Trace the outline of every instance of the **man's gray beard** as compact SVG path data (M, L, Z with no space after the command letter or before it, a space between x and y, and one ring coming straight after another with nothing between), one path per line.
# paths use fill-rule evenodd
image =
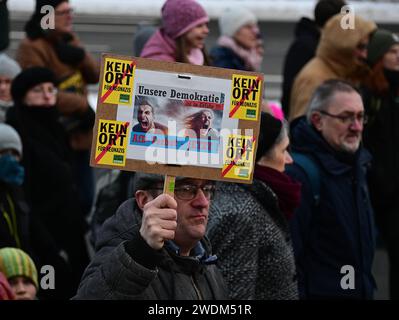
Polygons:
M361 140L359 140L359 143L358 141L357 146L355 150L351 149L345 145L343 143L341 146L341 151L349 154L355 154L359 148L360 146Z

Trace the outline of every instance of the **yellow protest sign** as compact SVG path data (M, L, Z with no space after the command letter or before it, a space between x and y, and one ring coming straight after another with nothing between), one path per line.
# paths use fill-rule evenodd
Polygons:
M134 78L135 68L135 61L126 60L111 58L106 58L104 64L104 68L101 91L101 103L107 103L125 105L132 105L132 98Z
M222 171L222 177L227 178L237 179L244 180L250 180L253 169L253 164L255 145L255 141L254 137L250 136L236 135L233 134L228 137L228 143L224 147L224 165Z
M100 119L98 126L98 131L96 143L95 160L96 164L112 165L119 166L124 166L126 159L127 133L129 122L116 121L112 120L104 120Z
M262 80L259 76L251 76L245 75L233 74L232 79L232 84L230 102L231 100L229 117L232 118L257 121L259 114L261 97L260 96L261 92Z

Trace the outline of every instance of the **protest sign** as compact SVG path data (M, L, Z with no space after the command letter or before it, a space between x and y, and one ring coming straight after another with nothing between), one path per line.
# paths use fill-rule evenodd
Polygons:
M158 61L140 58L108 54L104 54L102 58L99 94L90 165L103 168L109 168L205 179L251 183L253 172L260 118L260 109L263 93L263 75L259 73Z

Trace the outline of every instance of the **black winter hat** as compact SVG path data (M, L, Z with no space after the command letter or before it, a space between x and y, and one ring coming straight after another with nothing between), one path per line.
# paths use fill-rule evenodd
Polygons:
M68 0L36 0L35 14L40 15L41 15L40 11L42 7L42 6L49 5L53 7L54 9L60 4L63 2L68 2Z
M345 0L319 0L315 7L314 12L315 21L317 25L321 28L324 27L325 23L333 16L341 12L342 7L348 4L346 2Z
M11 87L11 94L13 99L15 103L19 103L23 101L27 92L32 88L37 85L46 82L50 82L56 85L56 80L55 75L50 69L42 67L34 67L23 70L13 81Z
M24 29L29 39L33 39L32 40L43 37L46 35L49 30L43 30L40 25L40 22L44 14L48 13L47 12L43 13L40 12L42 7L46 5L50 5L51 6L55 9L57 6L63 2L68 2L68 0L37 0L36 3L35 10L32 15L30 19L27 22Z
M256 162L271 149L274 145L282 129L283 125L281 121L270 114L265 112L261 112L261 121L258 141L258 145L256 157Z
M367 61L370 66L374 66L389 50L392 45L399 43L399 38L393 33L387 30L382 29L378 29L371 35L368 47L368 52Z

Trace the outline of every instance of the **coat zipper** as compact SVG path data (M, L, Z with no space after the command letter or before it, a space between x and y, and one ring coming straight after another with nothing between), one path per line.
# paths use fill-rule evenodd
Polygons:
M193 276L191 276L191 279L194 289L196 292L199 300L204 300L202 295L197 285L196 284L196 283Z

